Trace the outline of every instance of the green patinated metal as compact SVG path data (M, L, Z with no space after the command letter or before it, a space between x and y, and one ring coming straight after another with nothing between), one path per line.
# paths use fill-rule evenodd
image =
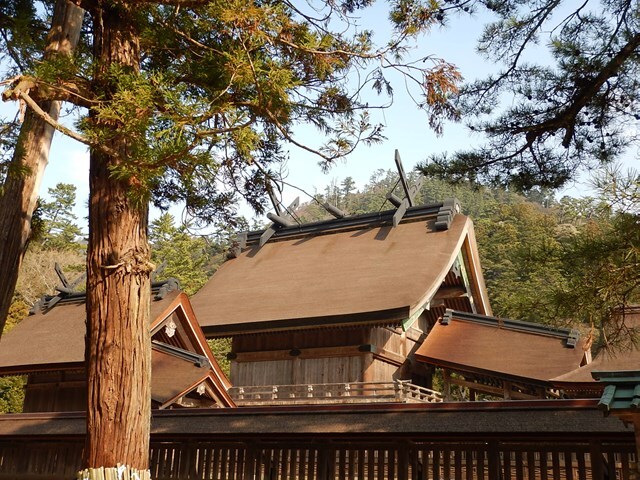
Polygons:
M605 388L598 404L598 407L607 413L630 412L640 413L640 371L629 371L601 372L597 371L592 374L595 379L606 384Z
M415 311L411 316L407 318L402 321L402 328L403 332L406 332L415 322L418 319L425 309L424 307Z

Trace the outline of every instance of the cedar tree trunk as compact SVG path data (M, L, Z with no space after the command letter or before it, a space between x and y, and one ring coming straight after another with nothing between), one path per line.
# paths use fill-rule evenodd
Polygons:
M134 179L114 178L110 170L131 157L131 147L125 135L118 134L120 125L114 121L108 123L99 119L94 112L90 112L92 122L109 135L109 153L93 148L90 155L89 244L88 251L86 363L88 386L87 425L85 466L91 469L102 467L113 469L120 463L140 471L148 471L151 400L150 396L151 352L149 325L150 278L151 263L147 237L148 205L132 199L130 192ZM136 73L139 69L139 44L135 21L135 7L122 2L104 0L93 10L94 40L94 53L97 64L95 83L106 101L116 87L106 74L111 66L116 64Z
M21 128L18 140L0 198L0 268L2 274L0 282L0 337L4 328L30 233L32 216L36 203L40 184L47 162L54 129L28 108ZM58 55L71 55L78 42L84 14L84 10L65 0L58 0L55 5L51 26L44 55L45 59ZM55 120L59 117L60 101L39 102L39 106Z

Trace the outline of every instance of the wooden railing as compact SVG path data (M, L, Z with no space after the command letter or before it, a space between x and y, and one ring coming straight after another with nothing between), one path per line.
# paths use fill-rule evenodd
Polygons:
M228 391L238 406L280 405L301 404L358 403L390 402L413 403L434 403L443 401L442 396L439 392L412 384L408 381L397 380L393 382L359 382L316 384L233 387Z

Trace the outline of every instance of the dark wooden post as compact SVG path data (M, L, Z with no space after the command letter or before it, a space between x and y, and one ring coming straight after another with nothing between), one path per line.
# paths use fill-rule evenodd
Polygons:
M488 456L488 475L489 479L493 479L498 480L502 478L501 473L501 469L500 450L498 441L490 441L488 444L488 448L487 452Z
M597 440L592 440L590 443L590 455L592 475L592 479L604 479L605 471L603 462L603 458L601 446L600 442Z

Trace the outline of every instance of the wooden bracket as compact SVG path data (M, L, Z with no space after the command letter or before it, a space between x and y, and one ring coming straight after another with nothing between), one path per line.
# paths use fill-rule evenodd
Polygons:
M340 219L344 218L348 215L340 209L327 202L326 201L323 205L323 206L326 210L336 218Z

